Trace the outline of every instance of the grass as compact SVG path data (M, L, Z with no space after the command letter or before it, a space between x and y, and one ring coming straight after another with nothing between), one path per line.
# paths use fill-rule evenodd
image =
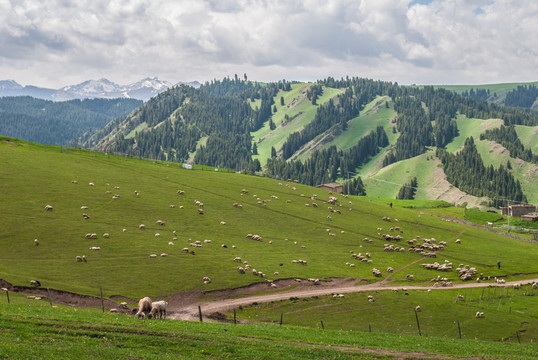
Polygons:
M0 358L21 359L52 357L56 359L89 358L134 358L143 359L200 358L225 359L280 359L284 358L305 359L387 359L414 357L413 353L459 357L479 357L487 359L533 359L537 350L537 345L525 342L527 334L521 333L522 344L515 343L513 339L503 343L466 339L450 341L443 337L399 335L380 332L374 328L374 332L333 330L328 327L324 330L286 325L282 327L267 325L250 326L174 321L142 321L130 316L106 313L102 314L100 309L81 309L59 306L53 309L46 304L14 295L10 305L0 301ZM290 320L286 314L285 321Z
M519 331L520 341L531 344L538 340L537 292L528 285L517 289L512 288L438 289L429 292L425 290L407 290L408 296L400 287L397 292L390 290L345 294L345 298L334 298L330 295L310 298L288 300L247 306L236 310L237 320L252 323L279 323L281 314L285 324L315 328L321 328L330 329L352 331L367 331L411 335L419 335L414 308L419 304L422 308L418 314L421 336L441 337L459 340L458 319L463 339L475 339L487 341L500 341L519 342L515 333ZM486 313L484 318L477 319L474 314L478 311ZM439 272L431 271L431 277L444 274ZM458 295L462 295L465 299L455 302ZM373 296L374 302L368 302L368 296ZM233 318L231 311L227 318Z
M258 155L252 158L258 158L263 167L271 154L271 147L275 148L277 152L282 148L290 133L300 130L314 119L318 106L323 103L343 92L342 90L324 87L323 93L317 100L317 105L313 105L310 100L306 97L306 91L312 84L301 83L303 84L292 84L292 90L287 92L281 91L275 96L274 101L278 111L271 116L277 128L271 131L268 122L259 130L251 134L253 137L253 141L257 142L258 151ZM292 120L286 123L284 115L288 115ZM284 105L280 104L280 97L284 97Z
M20 142L2 142L0 146L0 158L5 169L0 175L0 188L3 226L0 230L0 242L4 245L0 254L0 277L16 285L28 285L29 279L38 278L44 286L96 296L101 286L107 296L122 295L135 299L144 296L165 296L184 291L205 291L240 287L265 280L245 274L238 274L233 258L239 256L271 278L322 278L341 277L364 278L372 282L371 266L363 264L352 269L344 264L349 261L349 251L371 252L377 268L402 267L421 258L417 253L385 253L377 228L382 227L385 234L393 224L382 221L383 216L397 218L406 238L418 235L451 242L460 237L465 240L460 246L448 245L442 255L460 259L493 276L523 273L531 275L538 272L535 246L473 228L445 222L436 217L423 215L417 210L395 206L391 209L384 203L356 197L341 200L341 214L330 213L327 208L328 192L298 184L294 190L271 179L241 174L182 169L180 166L76 150L65 151L60 148ZM181 251L193 241L213 240L196 249L194 256ZM414 272L418 281L425 281L431 276L413 264L409 270ZM490 267L500 258L508 264L501 271ZM318 207L304 207L316 192ZM264 241L255 241L244 237L248 233L261 235ZM294 266L293 259L306 259L309 266ZM195 199L204 203L204 215L199 215ZM76 263L75 256L86 255L88 263ZM96 233L100 237L95 240L85 239L86 233ZM168 253L168 257L148 258L152 254ZM203 276L209 276L213 281L206 285L202 283ZM54 211L48 212L43 209L46 204L54 205ZM243 204L243 210L231 206L235 202ZM362 242L363 237L375 239L373 243ZM89 251L90 246L99 246L101 251ZM82 218L83 211L91 217L87 221ZM165 226L156 225L157 219L166 222ZM37 238L41 242L37 248L32 241ZM185 195L177 195L177 189L185 190ZM241 195L241 189L249 189L249 194ZM140 198L133 196L134 189L140 192ZM111 195L118 193L122 197L114 200ZM326 228L336 235L330 238ZM107 231L111 238L101 237ZM145 230L137 229L143 222Z
M523 144L526 149L530 149L534 154L538 154L538 143L537 128L533 127L520 125L515 125L516 132L520 140Z

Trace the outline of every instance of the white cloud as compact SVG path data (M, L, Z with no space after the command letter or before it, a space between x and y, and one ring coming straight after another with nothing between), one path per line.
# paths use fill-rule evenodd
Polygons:
M12 78L24 84L58 87L93 78L105 77L120 83L132 82L146 76L158 76L169 81L194 80L203 81L228 75L248 73L250 79L274 81L284 78L291 80L314 80L331 76L358 76L407 83L475 83L537 80L538 59L535 40L538 29L538 2L531 0L492 1L486 0L436 0L432 1L388 0L330 0L326 1L244 0L229 1L209 0L97 0L80 1L0 0L0 78Z

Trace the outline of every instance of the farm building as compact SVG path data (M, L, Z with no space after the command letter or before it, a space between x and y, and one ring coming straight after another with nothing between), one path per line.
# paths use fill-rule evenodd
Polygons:
M503 215L507 215L515 217L520 217L527 214L532 213L536 211L536 207L534 205L530 204L519 204L517 205L510 205L506 207L501 208L502 214Z
M317 188L334 192L338 193L342 193L343 191L343 185L338 183L329 183L325 184L322 184L317 186Z
M538 219L538 212L534 212L532 213L526 214L521 216L521 220L524 221L528 221L532 222L533 221L537 221Z

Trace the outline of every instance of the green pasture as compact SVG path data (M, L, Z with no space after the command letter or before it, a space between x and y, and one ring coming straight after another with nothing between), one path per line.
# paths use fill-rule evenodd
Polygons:
M534 154L538 154L538 131L536 127L525 126L521 125L516 125L515 128L517 134L520 140L526 149L530 149Z
M536 245L443 220L420 209L404 208L358 197L340 198L336 205L327 204L329 193L311 187L243 174L181 169L179 164L156 162L93 152L32 144L13 140L0 142L0 157L3 167L0 177L2 224L0 231L0 278L17 285L28 285L30 279L38 279L46 287L93 295L102 287L107 296L122 295L136 299L143 296L162 297L184 291L206 291L239 287L266 280L248 273L239 275L234 258L238 256L270 279L350 277L372 282L380 280L372 276L371 269L402 268L409 265L404 271L393 274L391 279L404 285L406 272L414 274L416 283L428 282L432 274L419 266L423 256L413 252L384 252L382 234L402 234L403 240L397 246L408 248L406 241L417 236L448 242L437 258L472 265L487 275L512 277L518 273L530 279L538 272ZM368 264L357 261L356 267L349 267L350 252L371 252L373 262ZM263 241L248 239L246 234L259 234ZM291 263L296 259L308 260L307 266ZM98 239L85 239L86 233L97 233ZM75 256L87 256L88 262L76 262ZM204 214L200 215L195 201L202 202ZM499 259L505 264L500 270L494 266ZM211 277L211 284L202 283L203 276ZM163 253L169 256L152 258L148 255ZM457 273L446 274L457 283ZM48 203L54 207L53 211L43 210ZM190 247L196 241L200 241L203 247ZM183 248L195 251L194 255L184 252ZM389 230L395 226L402 228L399 232ZM156 220L163 220L167 225L157 225ZM373 239L371 244L362 240L366 237ZM382 217L390 217L392 222L382 221ZM242 204L242 209L234 207L234 203ZM139 230L139 224L145 224L145 230ZM99 251L89 250L94 246L100 247ZM41 245L33 245L36 237ZM453 242L461 237L461 245ZM85 221L83 212L91 217ZM241 189L249 190L242 196Z
M455 334L434 336L428 322L430 317L439 318L439 314L431 312L440 305L423 306L423 311L419 314L424 336L386 333L381 332L376 323L372 323L372 332L368 333L367 319L361 319L362 330L338 330L326 314L322 314L326 325L324 330L314 324L320 318L316 312L311 327L291 326L292 314L284 313L284 326L218 324L168 320L139 320L131 316L108 313L101 313L101 309L56 306L52 309L47 302L27 299L17 294L10 293L11 304L0 294L0 358L19 359L42 358L68 359L93 357L107 359L129 358L144 359L197 359L201 358L222 359L349 359L353 358L370 359L395 359L416 357L417 353L423 356L468 357L491 359L534 359L538 349L536 343L529 343L530 332L532 324L523 324L519 329L520 343L512 336L502 341L484 341L469 337L473 321L503 328L491 318L496 309L484 310L486 316L482 319L461 319L462 340L451 340ZM360 307L378 308L392 297L375 294L376 303L364 305L365 294L357 294L355 301L360 302ZM305 305L325 300L306 299L295 303L296 314L310 311ZM507 316L509 324L520 315L519 310L526 312L525 305L518 302ZM340 303L343 314L350 308L350 296L332 303ZM466 302L457 304L452 307L465 309L473 305ZM431 295L437 297L436 293L420 295L412 291L410 297ZM238 314L247 314L252 308L243 308ZM411 312L411 328L417 329ZM410 309L393 304L407 313ZM365 312L356 308L346 313L360 312ZM446 330L454 332L454 323ZM479 306L488 306L483 302Z
M292 91L281 91L274 97L274 105L277 109L277 112L273 113L272 118L276 126L276 130L270 130L268 121L259 131L251 133L253 137L253 141L257 143L258 151L258 155L252 158L258 158L263 167L270 155L272 146L278 152L288 137L290 133L301 130L305 126L314 119L318 106L323 103L343 92L343 90L323 87L323 93L317 100L317 105L312 105L311 101L307 98L306 93L312 84L304 83L292 84ZM291 120L286 123L284 115L288 115ZM284 105L281 105L280 98L284 97Z
M279 324L281 316L284 324L296 326L366 332L370 331L374 332L441 337L459 340L459 330L463 339L475 339L489 341L519 342L532 343L538 341L538 290L533 290L529 284L516 289L509 287L494 287L463 289L403 290L399 287L392 290L374 291L346 294L344 298L335 298L331 295L307 298L291 298L287 300L246 306L236 310L237 319L241 322ZM484 318L475 318L478 311L484 313ZM420 305L420 311L415 315L415 307ZM227 317L233 319L233 312L228 312ZM432 271L432 277L438 273L443 277L443 273ZM374 302L368 301L368 296L373 296ZM459 294L464 298L456 300ZM458 330L458 320L461 326Z

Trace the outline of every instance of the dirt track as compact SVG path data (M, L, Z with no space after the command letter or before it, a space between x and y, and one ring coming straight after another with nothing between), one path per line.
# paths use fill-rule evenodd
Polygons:
M170 309L171 313L170 318L181 320L199 320L199 315L198 306L200 306L205 320L209 319L205 316L219 312L223 312L240 306L244 306L255 302L259 303L284 300L294 297L301 298L334 294L343 294L370 291L397 289L402 289L402 285L395 285L391 286L387 281L364 285L358 285L356 280L339 280L334 283L328 282L319 286L309 285L296 289L269 294L248 296L237 298L229 298L219 299L182 306L176 307L177 305L173 304ZM456 284L451 287L439 287L435 288L431 286L417 285L406 285L405 288L409 290L424 290L428 289L437 290L441 290L479 287L486 287L497 284L493 283L482 283L471 282ZM518 283L525 283L538 282L538 278L519 281L511 281L498 286L511 286ZM264 288L268 289L267 284Z

